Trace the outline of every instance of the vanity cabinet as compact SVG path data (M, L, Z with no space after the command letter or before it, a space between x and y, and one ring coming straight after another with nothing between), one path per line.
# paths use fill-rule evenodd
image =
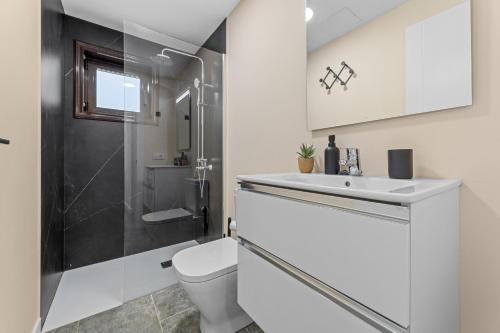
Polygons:
M379 201L243 182L236 192L236 214L239 241L238 256L238 302L266 333L293 332L323 332L356 333L381 332L458 333L458 187L454 187L421 200L409 203Z

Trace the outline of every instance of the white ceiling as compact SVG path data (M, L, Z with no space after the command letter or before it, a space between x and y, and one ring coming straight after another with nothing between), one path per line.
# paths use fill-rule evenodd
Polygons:
M240 0L61 0L66 14L113 29L130 33L139 37L148 39L152 31L166 36L167 40L171 37L200 47L231 12ZM187 45L173 45L169 42L169 46L189 51ZM124 24L128 27L134 26L134 29L124 29ZM161 43L157 37L155 41Z
M360 26L389 11L409 0L311 0L307 0L307 6L314 10L314 15L307 25L307 35L308 53L326 44L331 41L340 37Z

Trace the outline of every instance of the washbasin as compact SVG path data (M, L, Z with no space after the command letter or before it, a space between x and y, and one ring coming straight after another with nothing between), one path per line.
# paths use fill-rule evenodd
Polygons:
M283 173L279 174L267 174L245 175L236 177L240 182L264 185L308 191L354 197L364 198L374 200L403 203L408 203L418 201L446 190L452 187L460 185L460 180L438 179L417 179L405 180L391 179L387 177L367 177L363 176L359 177L338 175L312 174L290 173Z
M360 189L374 191L381 191L388 192L393 191L407 187L413 186L415 183L410 180L398 180L386 178L372 177L359 177L336 175L310 174L291 174L293 175L270 176L271 178L280 179L284 181L302 183L327 187L335 187L355 189Z

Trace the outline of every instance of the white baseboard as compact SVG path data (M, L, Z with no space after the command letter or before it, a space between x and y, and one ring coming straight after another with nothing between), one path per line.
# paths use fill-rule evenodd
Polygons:
M39 317L36 322L32 331L32 333L41 333L41 320Z

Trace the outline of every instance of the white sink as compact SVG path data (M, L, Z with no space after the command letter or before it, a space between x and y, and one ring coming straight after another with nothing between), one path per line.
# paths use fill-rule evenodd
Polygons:
M402 180L392 179L384 177L359 177L335 175L313 174L288 173L286 174L267 174L247 175L237 176L238 180L244 182L296 189L324 193L333 194L384 201L403 203L415 202L444 191L450 188L459 186L461 182L457 180L437 179L422 179Z
M390 178L364 177L360 177L314 174L289 174L285 175L270 176L269 178L290 182L296 182L319 186L348 188L355 189L360 189L374 191L393 191L398 189L415 185L413 181L389 179Z

